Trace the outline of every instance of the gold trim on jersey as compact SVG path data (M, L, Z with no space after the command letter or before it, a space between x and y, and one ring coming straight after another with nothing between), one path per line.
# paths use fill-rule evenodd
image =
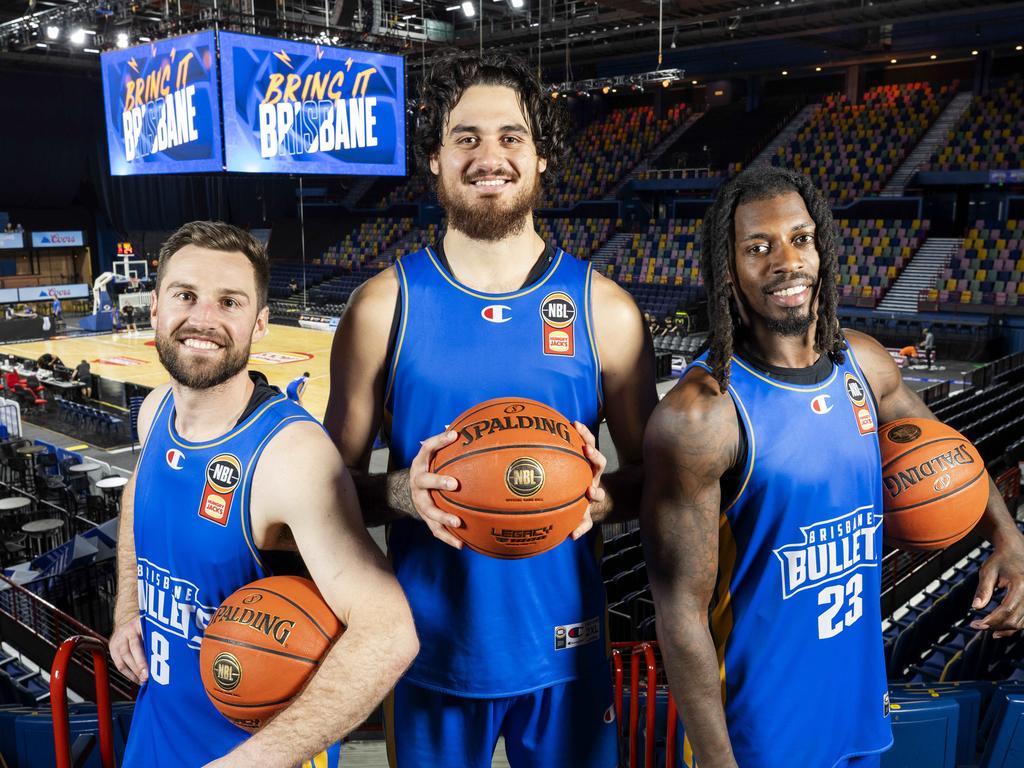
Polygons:
M838 373L839 366L833 363L833 368L831 373L827 379L817 385L799 386L792 386L784 384L763 375L745 363L734 354L731 358L732 362L738 365L746 371L760 380L772 386L789 391L804 392L812 392L819 391L826 388L831 385Z
M395 700L396 694L393 688L387 695L383 702L384 729L386 742L386 751L388 764L390 768L398 768L397 754L395 718Z
M385 409L394 384L398 363L402 348L407 325L409 305L409 294L406 274L400 257L395 263L401 286L399 298L403 301L402 315L398 337L389 373L383 402Z
M246 419L245 423L241 426L237 426L223 436L213 441L204 443L184 443L178 440L174 433L172 416L173 412L168 415L167 424L168 436L175 445L186 450L202 450L220 445L234 438L244 432L251 426L271 407L287 399L286 395L282 394L265 403Z
M140 454L133 475L137 474L141 466L150 444L154 431L158 424L162 413L173 393L169 387L158 405L140 450ZM132 507L133 511L135 507L135 496L138 492L138 483L133 487Z
M444 279L453 287L475 298L489 300L498 298L503 299L514 299L528 294L540 288L553 276L557 269L565 252L561 248L557 248L557 257L542 279L527 288L511 293L502 293L488 294L472 291L452 278L437 260L430 246L426 246L424 250L431 262Z
M596 387L598 411L599 415L603 410L603 393L601 383L601 365L592 326L590 301L593 270L593 265L588 262L585 280L584 291L584 306L585 322L588 339L596 371Z

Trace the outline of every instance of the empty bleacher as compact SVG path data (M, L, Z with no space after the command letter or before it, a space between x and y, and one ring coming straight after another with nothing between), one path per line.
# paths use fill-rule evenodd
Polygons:
M1024 167L1024 79L1017 75L986 94L976 96L969 107L949 133L947 144L934 154L923 170L942 171L972 171L996 169L1019 169Z
M921 294L921 301L937 302L940 308L949 308L953 305L1024 306L1024 220L1009 220L1003 225L978 221L968 232L960 251L940 274L935 287Z
M842 219L837 222L839 230L839 256L840 272L839 291L841 303L874 307L881 299L926 238L929 225L928 220L856 220Z

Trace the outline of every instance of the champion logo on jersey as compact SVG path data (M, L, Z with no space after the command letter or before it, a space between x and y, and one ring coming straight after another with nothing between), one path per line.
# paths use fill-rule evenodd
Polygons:
M511 319L511 309L508 305L493 304L484 307L481 311L481 316L489 322L499 324L507 322Z
M166 454L165 457L167 465L172 469L177 471L183 469L184 454L180 451L176 449L169 449Z
M811 403L811 408L813 412L820 415L824 415L831 411L833 407L830 402L830 396L826 394L814 397Z

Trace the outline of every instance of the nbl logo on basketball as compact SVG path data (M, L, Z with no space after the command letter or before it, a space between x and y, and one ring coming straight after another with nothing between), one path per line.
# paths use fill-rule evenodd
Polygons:
M543 487L545 480L544 470L540 463L530 457L523 457L515 460L508 466L506 473L506 484L510 491L520 497L527 497L532 496L539 492Z
M218 655L213 662L213 677L218 687L223 690L228 691L235 689L241 680L242 674L241 667L237 659L234 655L225 652Z

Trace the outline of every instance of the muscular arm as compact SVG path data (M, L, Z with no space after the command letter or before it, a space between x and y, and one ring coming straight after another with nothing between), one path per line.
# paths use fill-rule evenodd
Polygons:
M138 574L134 536L134 505L135 471L123 489L118 528L117 559L117 591L113 621L114 630L110 640L110 652L116 668L136 683L144 683L148 675L148 664L142 644L138 592ZM140 440L145 443L156 408L170 385L164 385L152 391L145 399L139 413L138 430Z
M398 296L398 284L394 267L369 280L353 293L333 341L330 368L330 392L324 420L325 427L350 470L357 488L365 523L369 526L379 525L413 513L409 490L407 471L370 475L368 469L373 443L382 420L387 374L385 367L390 328Z
M319 589L346 628L299 697L268 724L216 765L248 768L255 765L286 768L316 754L360 725L391 688L419 651L409 606L387 563L367 533L360 514L355 489L341 460L317 425L302 423L290 426L274 439L260 460L253 483L253 536L260 548L273 546L286 525ZM291 482L281 484L280 477L286 471Z
M981 529L996 549L982 568L974 608L987 606L996 587L1008 589L1000 606L984 619L971 623L976 629L995 629L998 637L1024 627L1024 540L996 485L990 478L988 503L980 523ZM880 424L907 417L935 419L934 414L906 384L887 350L871 337L854 331L844 331L878 403Z
M735 463L738 446L738 426L735 410L728 395L720 395L717 385L705 372L694 370L657 407L646 430L644 442L645 476L641 518L646 561L656 608L657 634L670 684L695 755L702 768L736 768L726 724L719 670L720 663L708 624L708 614L718 574L718 548L722 475Z
M630 296L611 281L594 274L592 299L594 328L602 370L602 384L604 407L610 433L619 458L619 470L601 476L602 485L606 492L605 500L592 506L592 515L595 522L611 522L635 518L639 512L636 503L643 485L643 450L644 428L658 401L655 386L655 369L652 343L638 308Z

